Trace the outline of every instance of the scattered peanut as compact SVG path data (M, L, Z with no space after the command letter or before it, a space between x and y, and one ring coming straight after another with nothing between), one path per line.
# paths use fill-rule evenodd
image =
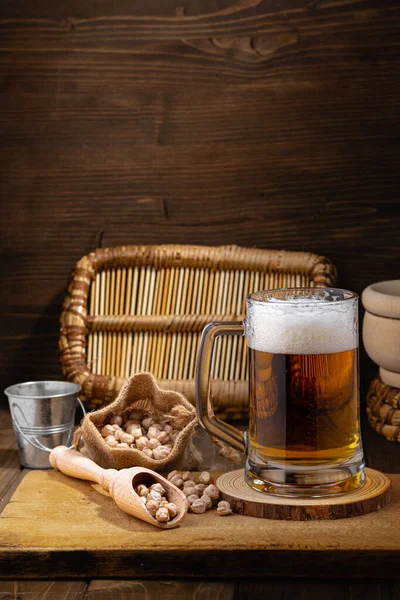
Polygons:
M187 499L191 505L194 501L195 501L199 499L199 497L198 495L194 493L195 494L187 495Z
M148 493L147 498L149 500L154 500L158 502L160 505L162 495L157 491L156 490L152 490Z
M136 440L136 446L138 450L143 450L148 447L148 443L149 441L147 437L143 436L142 436L137 439Z
M121 436L123 435L123 431L120 429L116 430L115 429L113 433L116 440L119 441L121 440Z
M197 499L190 505L190 509L193 513L200 514L206 512L206 505L203 500L199 499Z
M201 497L201 500L205 503L206 507L206 510L208 510L212 508L212 501L208 494L204 493L203 494Z
M131 435L136 439L143 436L143 432L141 427L136 425L132 425L126 428L127 433Z
M194 480L192 479L186 479L188 480L184 481L183 488L191 488L195 486L196 485Z
M147 496L150 490L149 489L145 484L139 484L136 489L137 494L140 496Z
M199 482L207 485L211 483L211 476L209 472L205 471L204 470L201 474L200 472L199 481Z
M153 422L154 424L154 420L152 417L148 417L142 420L142 425L145 429L149 429L150 425L151 426Z
M118 442L113 435L110 435L103 439L108 446L113 447L117 446L118 444Z
M165 507L160 507L157 511L155 515L156 520L160 522L168 522L170 519L170 515L168 509Z
M187 509L194 513L201 514L210 509L217 504L220 496L219 490L212 482L212 476L209 472L204 471L197 476L195 473L188 471L181 473L175 469L167 475L167 479L181 489L186 497L186 503ZM228 502L222 501L218 504L218 514L223 515L231 514L232 510ZM164 507L165 503L160 504Z
M153 438L157 438L157 437L160 432L160 430L153 425L148 429L147 436L147 437L149 440Z
M111 425L105 425L101 430L101 434L104 438L110 436L108 435L113 435L115 430L114 429Z
M176 487L181 488L182 484L183 484L183 480L181 478L179 474L176 475L170 479L171 483L173 483Z
M112 425L115 424L121 426L123 422L123 418L119 415L116 415L111 418L110 422Z
M152 484L149 489L150 491L154 491L158 492L162 496L166 494L166 491L164 487L159 483L154 483L156 484Z
M170 438L169 437L169 436L165 431L161 431L157 434L156 439L161 443L159 444L164 444L168 442Z
M212 499L210 500L216 501L219 497L219 491L217 487L215 485L211 484L205 488L204 493L205 493Z
M179 475L180 478L180 475L178 471L176 470L171 471L167 476L167 479L170 481L175 475Z
M170 502L166 502L168 503L163 503L163 505L162 506L167 509L171 518L175 517L177 513L177 508L175 504Z
M122 443L131 444L135 441L133 436L127 433L122 433L121 437L120 435L120 440Z
M154 458L154 454L152 450L149 448L145 448L142 450L143 454L144 454L150 458Z
M145 505L150 514L151 514L154 518L158 509L159 509L160 503L155 500L147 500Z
M153 437L155 438L151 438L148 440L147 447L153 450L160 446L161 445L160 441L157 438Z
M230 506L229 502L225 501L220 501L218 504L217 509L217 513L222 516L226 516L231 514L232 512L231 506Z
M152 451L154 459L159 460L166 458L169 454L170 454L171 450L169 447L161 445L157 447Z

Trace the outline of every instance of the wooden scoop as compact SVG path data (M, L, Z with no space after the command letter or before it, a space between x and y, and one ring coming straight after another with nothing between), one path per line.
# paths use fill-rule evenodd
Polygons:
M111 469L103 469L91 460L80 453L64 446L57 446L50 454L50 465L67 475L75 478L97 482L103 489L109 493L119 508L129 514L163 529L168 529L177 526L185 516L187 512L186 498L182 491L165 478L150 469L139 467L119 470ZM163 486L167 493L168 500L177 506L177 515L168 522L162 523L156 520L142 503L134 488L141 483L148 485L159 483Z

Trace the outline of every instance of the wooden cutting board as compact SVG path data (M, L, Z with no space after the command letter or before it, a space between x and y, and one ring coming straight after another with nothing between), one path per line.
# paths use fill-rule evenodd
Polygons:
M260 577L283 576L324 577L400 577L400 475L392 475L393 499L390 505L380 511L358 517L333 521L274 521L239 515L221 517L213 510L201 515L188 514L182 526L168 531L163 531L123 513L105 493L100 493L92 483L72 479L57 471L31 471L23 479L0 517L0 577L197 577Z

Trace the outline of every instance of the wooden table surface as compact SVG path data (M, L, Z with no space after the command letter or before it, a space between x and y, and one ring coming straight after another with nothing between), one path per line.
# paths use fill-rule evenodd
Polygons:
M23 562L21 566L21 579L0 581L0 599L48 600L115 599L128 600L161 598L169 600L184 598L231 600L252 598L257 599L281 600L295 598L320 599L400 600L400 582L387 579L371 579L369 574L355 567L354 572L355 579L342 579L350 574L352 569L346 569L346 574L339 569L327 579L319 565L315 565L315 579L308 568L307 579L299 579L297 574L291 573L289 563L287 576L267 579L263 577L261 559L257 579L250 580L237 577L229 580L219 578L213 567L213 561L208 556L209 566L201 572L207 572L207 579L170 579L167 565L164 578L126 580L112 579L69 580L52 578L52 572L42 574L46 579L35 580L23 578ZM15 438L8 410L0 409L0 512L4 509L12 495L29 470L20 468ZM400 473L400 447L379 436L364 423L363 434L364 445L368 466L391 473ZM216 454L215 447L203 431L197 434L197 444L204 456L204 467L210 470L225 470L229 468L237 468L237 464L231 466ZM393 537L400 534L393 530ZM398 573L393 573L393 577L398 577Z

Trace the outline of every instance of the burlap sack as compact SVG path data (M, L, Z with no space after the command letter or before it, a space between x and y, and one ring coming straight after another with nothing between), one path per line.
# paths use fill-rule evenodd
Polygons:
M191 437L198 422L195 409L186 399L183 395L177 392L164 390L159 388L154 377L151 373L139 373L127 380L116 399L110 404L96 411L88 413L77 430L74 439L76 448L81 447L83 441L84 453L103 468L113 468L118 470L135 466L141 466L157 471L164 471L182 467L189 470L195 469L201 461L201 456L190 442ZM104 424L109 423L111 417L124 411L128 411L134 409L143 409L146 414L155 418L164 419L168 418L172 426L180 431L174 442L171 452L166 458L159 460L150 458L135 448L112 448L106 444L99 430Z

